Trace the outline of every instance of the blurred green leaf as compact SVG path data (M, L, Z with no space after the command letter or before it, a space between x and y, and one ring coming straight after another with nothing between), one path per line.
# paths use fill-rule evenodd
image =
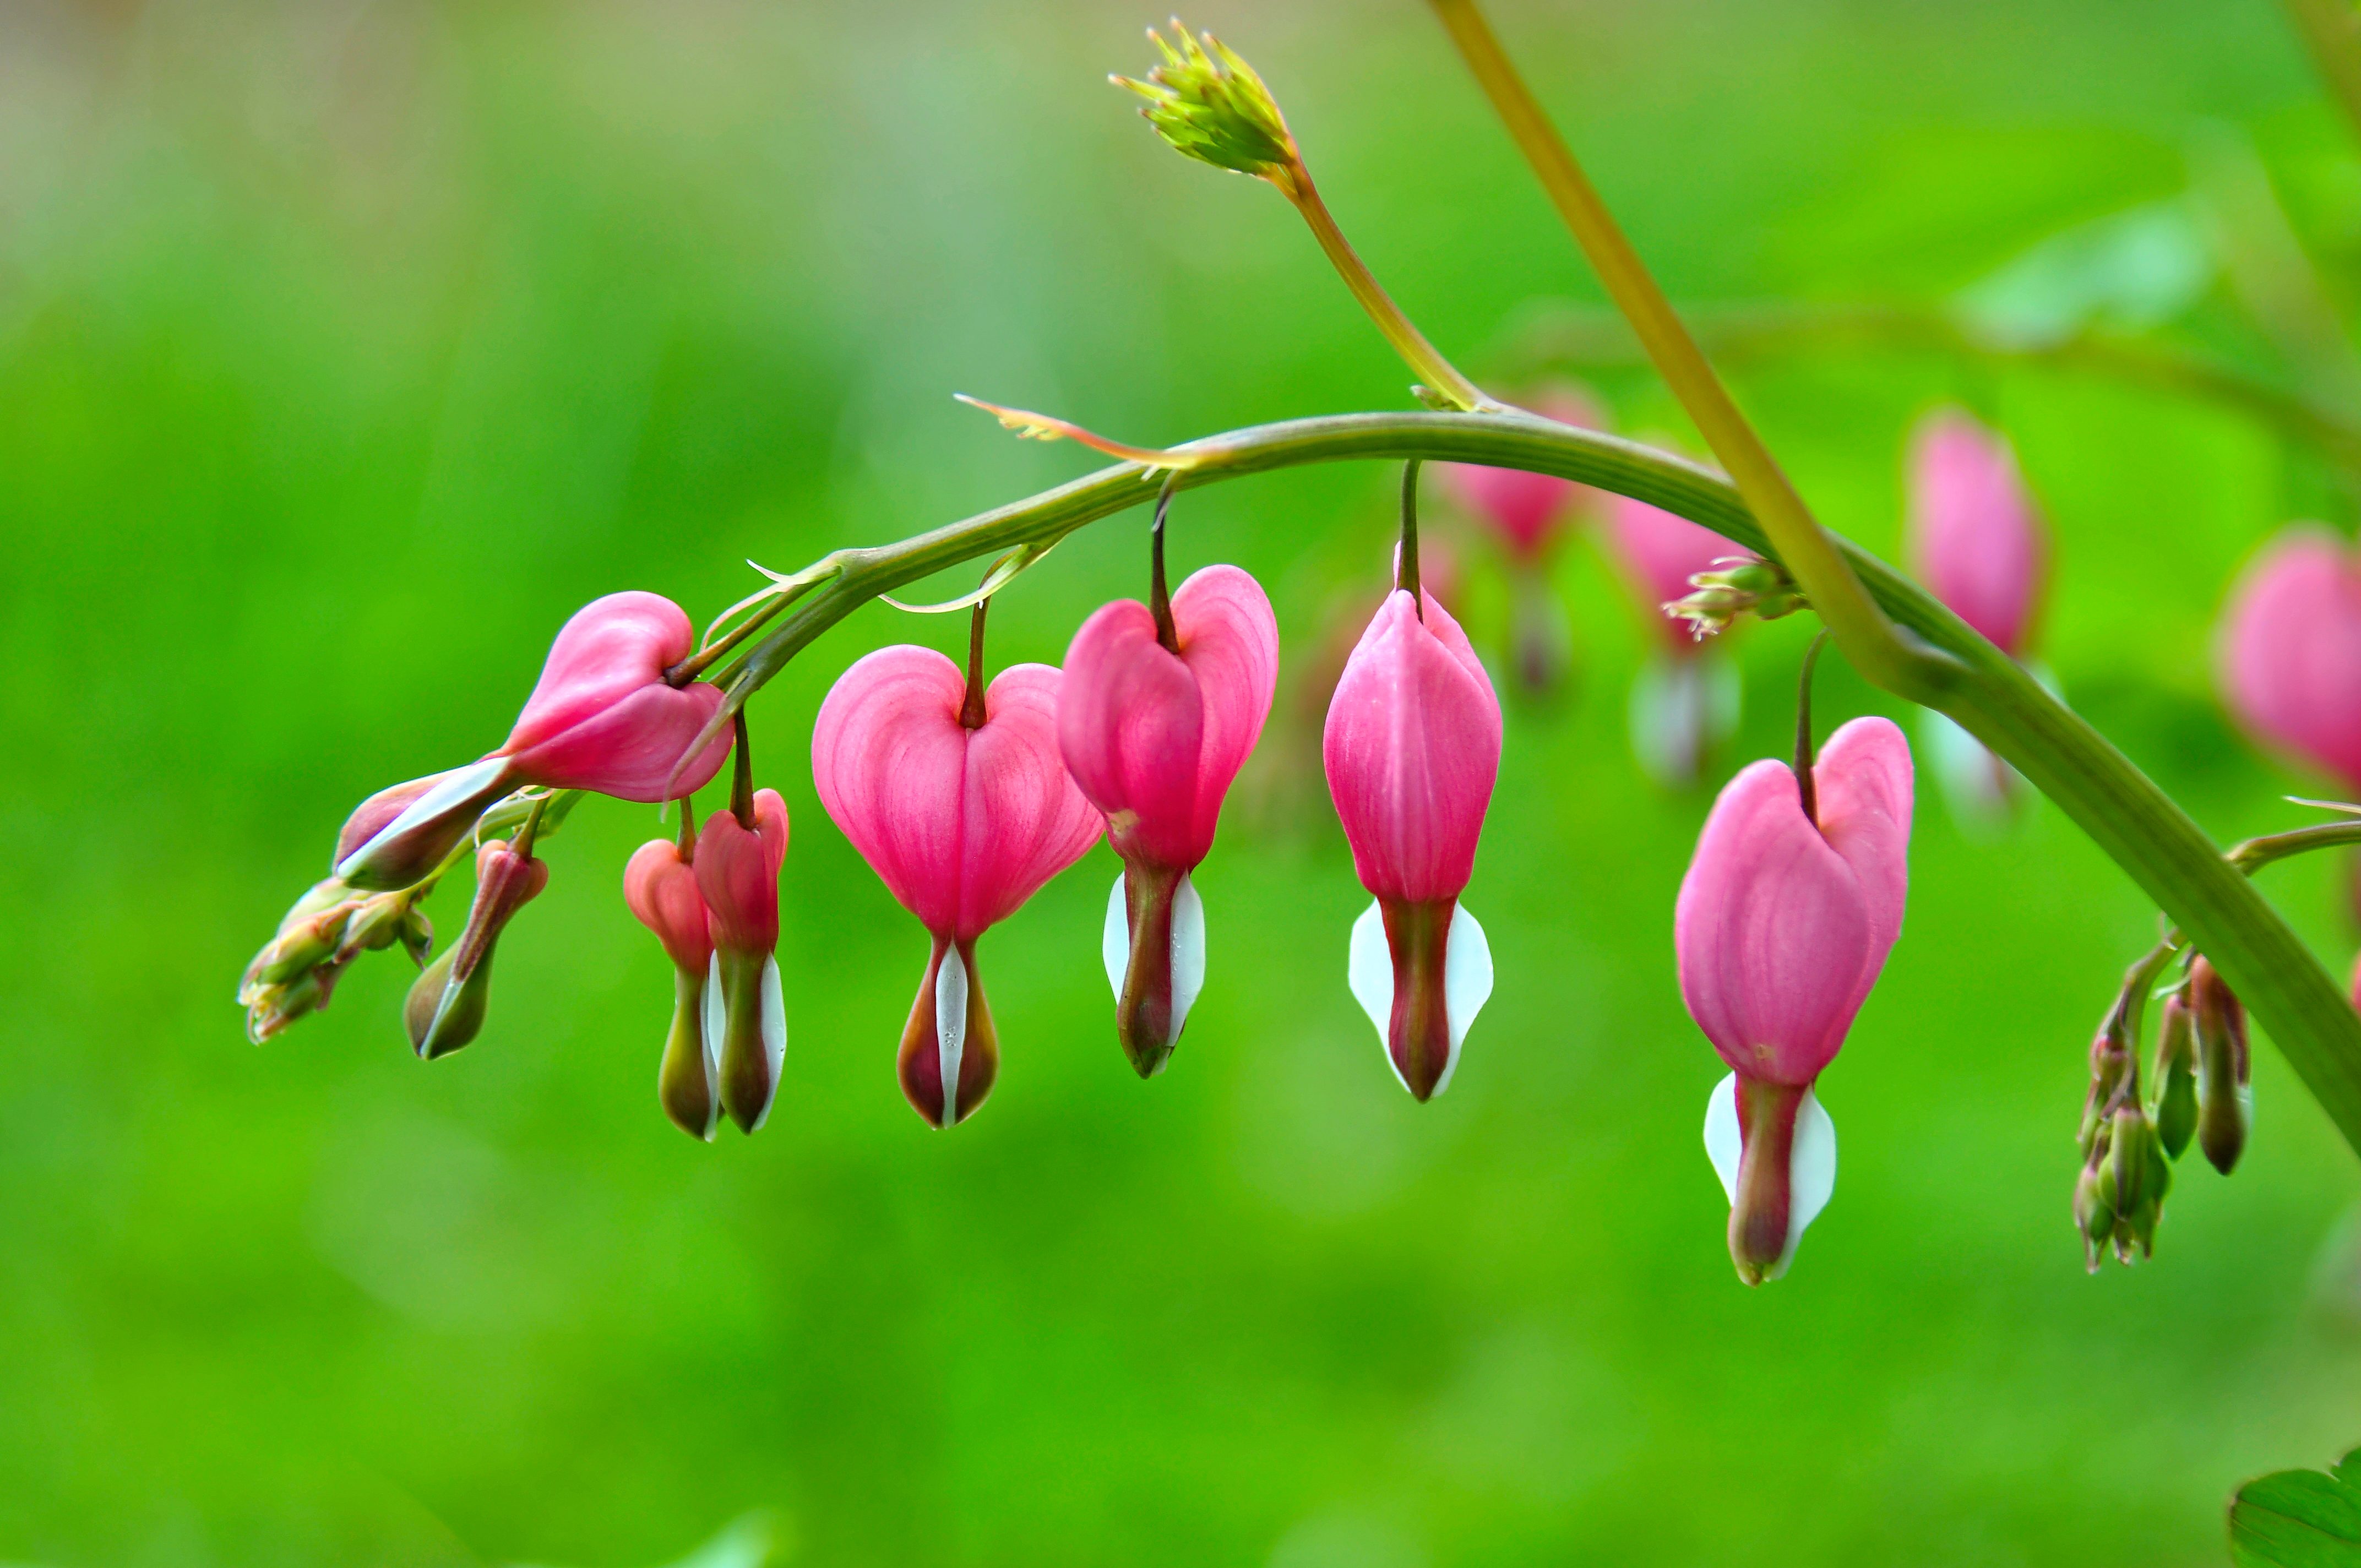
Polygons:
M2361 1568L2361 1450L2356 1450L2330 1473L2299 1470L2273 1473L2245 1485L2234 1497L2230 1512L2232 1557L2238 1568Z
M2216 268L2186 203L2177 199L2131 209L2052 235L1960 293L1959 303L1971 320L1988 331L2015 342L2050 342L2093 324L2145 328L2173 319L2195 302L2212 283Z

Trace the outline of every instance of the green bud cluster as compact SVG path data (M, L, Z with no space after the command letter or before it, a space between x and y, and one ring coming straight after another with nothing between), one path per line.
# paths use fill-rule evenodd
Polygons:
M1162 62L1148 71L1145 81L1115 76L1110 80L1146 99L1141 113L1173 149L1215 167L1284 184L1300 166L1296 144L1273 97L1250 65L1208 33L1196 38L1175 16L1171 24L1178 48L1152 27L1148 36L1162 55Z
M1806 599L1781 564L1768 559L1750 558L1731 565L1697 574L1688 579L1693 592L1661 607L1668 617L1689 621L1693 637L1699 641L1725 630L1739 617L1751 613L1763 620L1776 620L1808 606Z
M333 876L312 887L283 917L273 938L256 956L243 975L236 1000L247 1010L248 1036L259 1045L304 1015L325 1007L345 968L363 951L383 950L398 944L422 965L432 944L432 925L417 903L426 890L422 886L390 893L367 894Z

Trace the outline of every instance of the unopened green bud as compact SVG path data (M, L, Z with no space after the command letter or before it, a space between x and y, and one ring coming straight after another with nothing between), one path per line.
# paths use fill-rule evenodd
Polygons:
M2250 1052L2244 1006L2206 959L2200 956L2191 966L2189 986L2192 1005L2198 1102L2197 1139L2209 1162L2225 1175L2233 1170L2245 1147L2251 1112Z
M2158 1136L2168 1156L2176 1161L2185 1152L2197 1128L2198 1102L2193 1011L2178 991L2163 1003L2155 1069L2158 1098L2155 1119Z
M487 1010L491 961L499 937L512 915L544 888L548 878L547 863L520 853L506 840L484 844L478 856L478 885L467 925L458 940L427 966L412 987L405 1003L405 1025L414 1048L423 1058L433 1059L466 1047L479 1034Z
M1301 167L1295 142L1273 97L1250 65L1208 33L1193 37L1177 16L1170 22L1178 47L1151 27L1148 35L1163 58L1143 81L1116 76L1110 80L1146 99L1141 113L1173 149L1216 167L1287 185Z
M2094 1159L2104 1147L2114 1106L2120 1098L2133 1065L2123 1010L2120 1004L2111 1009L2094 1038L2090 1054L2091 1077L2077 1144L2086 1160Z
M1661 608L1668 617L1689 621L1693 637L1698 640L1719 633L1741 616L1751 613L1762 620L1776 620L1805 607L1807 602L1780 563L1762 558L1732 558L1732 565L1693 575L1688 580L1693 591L1684 598L1667 602Z
M2116 1222L2114 1184L2107 1161L2103 1160L2083 1166L2075 1188L2073 1209L2075 1226L2084 1240L2087 1267L2094 1273L2099 1268L2104 1248L2114 1233Z
M2119 1107L2114 1116L2106 1169L2112 1179L2116 1222L2114 1248L2120 1262L2131 1263L2135 1246L2142 1258L2152 1255L2154 1234L2172 1175L2153 1124L2136 1103Z

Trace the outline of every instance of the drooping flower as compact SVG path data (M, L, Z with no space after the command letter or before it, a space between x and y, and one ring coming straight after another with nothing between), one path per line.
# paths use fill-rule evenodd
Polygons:
M1946 406L1920 420L1909 442L1906 552L1914 572L1942 602L1983 637L2015 658L2026 657L2048 557L2047 540L2008 441L1962 410Z
M2007 440L1957 407L1942 407L1920 419L1908 443L1905 551L1914 572L1942 602L1973 629L2054 689L2054 679L2032 657L2032 641L2049 555L2047 536ZM1921 744L1957 819L1972 831L1989 830L2005 822L2029 792L2007 763L1940 711L1927 707L1920 714Z
M2219 637L2219 679L2224 695L2241 723L2257 737L2335 774L2348 790L2361 790L2361 559L2325 528L2306 524L2285 529L2259 553L2233 587Z
M1064 763L1082 794L1105 817L1108 839L1125 867L1112 892L1103 939L1103 956L1117 997L1117 1036L1142 1078L1162 1070L1205 976L1203 905L1190 874L1209 853L1224 795L1260 735L1275 693L1279 650L1276 620L1263 590L1247 573L1220 565L1196 572L1170 599L1170 648L1148 605L1124 599L1102 607L1080 628L1068 650L1059 695L1058 733Z
M779 933L778 883L788 840L788 822L783 797L774 789L751 794L751 828L731 810L708 817L693 861L697 887L705 904L712 951L704 995L707 1049L717 1052L721 1107L744 1132L752 1133L768 1115L777 1087L786 1041L782 985L774 953Z
M697 842L685 801L681 839L657 839L642 845L627 864L624 876L625 902L636 918L656 935L675 967L675 1001L659 1070L659 1100L670 1120L695 1137L710 1141L720 1113L719 1037L708 1037L705 1028L706 995L713 956L708 913L693 866Z
M1323 759L1333 800L1351 846L1358 878L1375 900L1354 927L1348 969L1351 989L1370 1016L1399 1080L1421 1102L1448 1087L1469 1024L1491 992L1492 964L1482 927L1460 904L1496 778L1503 723L1492 685L1461 629L1432 596L1398 589L1381 605L1349 659L1331 701L1323 734Z
M683 758L722 704L719 688L700 682L673 687L664 674L695 650L695 629L679 607L653 593L632 591L605 596L577 612L559 631L535 687L503 746L473 764L382 790L357 809L338 839L335 873L356 887L390 889L407 886L434 872L489 804L522 785L586 790L644 803L685 796L709 781L730 751L730 736L719 733L684 766Z
M1630 696L1629 722L1633 751L1649 775L1666 784L1684 788L1697 782L1712 750L1734 732L1740 715L1741 685L1717 640L1700 639L1664 609L1691 593L1691 578L1740 554L1732 543L1701 525L1649 504L1620 495L1609 498L1607 538L1651 632L1651 646Z
M1795 771L1775 760L1753 762L1725 786L1708 817L1676 903L1675 939L1682 992L1692 1017L1732 1070L1711 1093L1706 1127L1707 1147L1733 1202L1729 1242L1741 1277L1753 1284L1783 1273L1801 1233L1825 1204L1835 1178L1834 1130L1811 1089L1840 1047L1900 929L1906 891L1906 855L1913 799L1910 751L1898 728L1882 718L1864 718L1840 727L1812 766L1817 816L1807 815Z
M488 1007L489 977L497 941L512 916L545 888L549 875L547 862L533 857L529 826L517 844L497 839L480 846L477 859L477 890L466 927L459 938L425 968L412 986L405 1002L404 1018L414 1049L422 1058L433 1059L468 1046L480 1031Z
M920 920L933 939L928 964L901 1041L897 1067L906 1096L930 1125L949 1127L974 1112L993 1088L998 1068L996 1035L975 964L975 942L988 927L1016 912L1045 882L1085 853L1106 826L1067 773L1056 740L1060 672L1039 664L1012 665L983 690L979 670L965 678L952 662L929 649L896 645L867 654L840 677L821 706L813 738L815 784L825 809L903 905Z

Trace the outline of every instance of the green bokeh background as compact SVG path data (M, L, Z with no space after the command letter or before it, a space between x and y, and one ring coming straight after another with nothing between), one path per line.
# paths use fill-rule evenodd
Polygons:
M805 751L819 696L859 652L900 638L951 646L964 625L863 609L764 692L755 752L795 818L783 898L788 1078L768 1128L697 1146L653 1103L669 970L617 893L653 810L590 802L549 848L553 884L506 940L486 1036L429 1069L402 1046L398 959L357 970L326 1014L256 1050L229 1002L237 973L363 794L496 744L562 618L598 592L646 587L708 616L772 566L927 528L1083 471L1074 447L1018 444L947 396L962 389L1156 441L1298 413L1402 405L1404 378L1279 200L1165 152L1101 77L1146 65L1139 9L1105 3L112 4L12 8L0 25L0 1557L67 1564L666 1563L748 1509L773 1509L797 1561L831 1564L2219 1563L2222 1497L2246 1474L2323 1462L2361 1436L2361 1348L2342 1233L2355 1165L2272 1051L2257 1053L2256 1138L2235 1182L2185 1164L2152 1265L2086 1277L2067 1214L2089 1031L2155 917L2125 879L2046 806L1997 842L1964 836L1925 789L1905 936L1823 1091L1843 1135L1843 1181L1785 1282L1752 1293L1734 1281L1697 1125L1719 1064L1684 1015L1670 968L1670 906L1707 801L1644 784L1624 741L1624 695L1648 634L1587 543L1563 559L1584 669L1559 706L1517 705L1469 904L1490 929L1499 983L1448 1096L1421 1108L1397 1089L1342 981L1346 927L1364 902L1303 748L1323 624L1383 566L1391 473L1307 469L1192 493L1175 513L1175 559L1248 565L1279 607L1291 688L1200 883L1211 916L1213 978L1171 1072L1143 1086L1119 1058L1096 944L1112 859L1098 849L983 945L1005 1068L985 1112L937 1135L902 1104L890 1059L926 946L816 806ZM2055 230L2178 192L2192 137L2244 130L2324 267L2361 259L2361 171L2276 9L2260 0L1685 0L1606 7L1501 0L1497 19L1672 292L1687 301L1943 297ZM2206 632L2234 566L2279 521L2333 503L2316 464L2243 419L2090 379L1846 349L1750 371L1743 395L1828 522L1891 552L1906 422L1937 398L1964 397L2013 433L2059 536L2047 652L2075 703L2224 839L2300 820L2211 697ZM1419 5L1224 2L1204 14L1275 85L1346 230L1432 336L1481 374L1537 300L1597 291ZM1054 659L1090 607L1140 587L1139 512L1080 535L1000 599L994 657ZM1803 618L1741 635L1749 718L1730 762L1781 746ZM2273 870L2271 890L2341 970L2353 945L2329 864ZM1497 649L1503 601L1492 559L1461 537L1469 624ZM1660 390L1631 375L1606 383L1626 428L1681 429ZM1821 685L1830 718L1883 703L1832 661Z

